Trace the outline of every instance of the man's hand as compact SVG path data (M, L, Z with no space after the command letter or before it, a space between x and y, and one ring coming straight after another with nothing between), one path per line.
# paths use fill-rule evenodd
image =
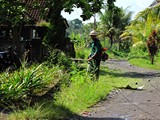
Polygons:
M92 59L92 57L91 57L87 59L87 61L91 61Z

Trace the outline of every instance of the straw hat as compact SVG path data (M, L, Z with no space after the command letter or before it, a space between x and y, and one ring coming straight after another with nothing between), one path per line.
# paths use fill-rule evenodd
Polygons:
M97 36L97 32L94 30L92 31L91 31L89 35L96 36Z

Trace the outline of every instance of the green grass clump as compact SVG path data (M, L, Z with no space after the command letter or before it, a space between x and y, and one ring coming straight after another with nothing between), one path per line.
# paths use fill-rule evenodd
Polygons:
M8 116L7 120L58 120L70 117L70 116L72 113L66 108L62 106L58 106L53 103L49 102L45 102L41 104L36 104L35 106L31 107L29 107L25 110L21 110L15 111L11 114Z

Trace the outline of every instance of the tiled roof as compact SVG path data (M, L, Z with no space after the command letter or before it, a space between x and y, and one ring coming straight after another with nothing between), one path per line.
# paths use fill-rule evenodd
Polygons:
M27 11L25 14L25 16L30 18L32 20L36 22L42 20L41 10L44 10L46 5L46 4L45 0L21 0L22 4L25 4Z
M20 1L22 4L23 5L26 7L26 12L24 13L24 17L28 19L30 22L25 24L25 26L36 26L36 23L41 21L42 20L43 20L42 14L40 13L42 13L41 10L44 10L46 5L46 4L45 0L20 0ZM4 27L5 28L9 25L5 23L1 23L0 26L2 28Z
M45 10L46 4L46 0L20 0L20 1L26 8L26 13L25 11L24 15L27 19L31 21L30 23L26 23L25 26L36 26L36 23L43 21L44 21L44 20L41 13L43 12L41 11L45 12L43 11L47 12L45 13L47 17L48 12L47 10L45 11ZM1 29L3 26L4 28L7 27L7 24L3 23L4 24L0 24ZM65 18L64 20L64 24L66 25L67 29L69 25L68 24Z

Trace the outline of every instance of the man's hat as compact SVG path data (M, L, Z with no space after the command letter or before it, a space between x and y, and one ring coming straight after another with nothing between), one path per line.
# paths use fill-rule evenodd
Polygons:
M92 31L91 31L89 35L92 35L97 36L97 32L94 30Z

